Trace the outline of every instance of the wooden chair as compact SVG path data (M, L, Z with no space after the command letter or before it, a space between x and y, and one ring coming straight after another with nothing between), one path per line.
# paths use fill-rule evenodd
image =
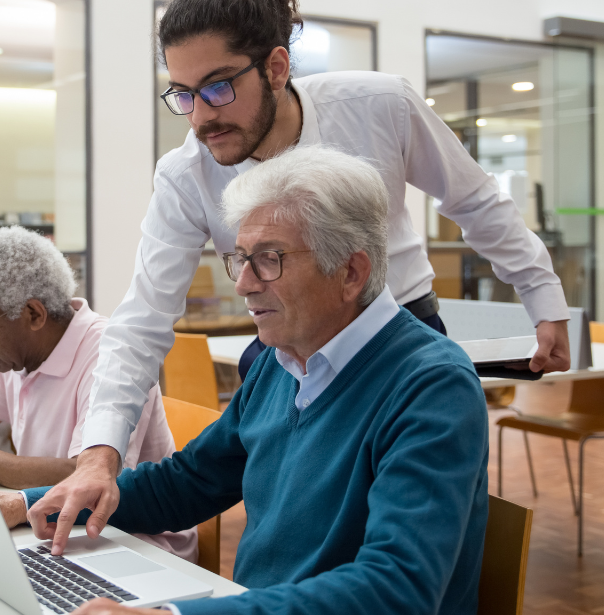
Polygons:
M604 323L594 322L590 322L590 332L591 342L596 343L604 343Z
M166 357L163 368L164 378L164 392L166 396L215 410L220 409L215 371L207 341L207 336L203 334L175 333L175 342L171 350Z
M502 477L503 453L502 440L503 427L561 438L574 512L578 519L578 556L582 556L583 548L583 492L585 445L589 440L604 438L604 379L594 379L592 380L576 380L572 382L571 398L568 411L557 417L520 414L516 416L504 417L497 422L499 426L498 449L498 476L499 480L498 491L499 496L503 494ZM567 444L567 440L577 441L579 446L578 492L576 495ZM604 343L604 323L590 323L591 341ZM532 477L535 495L536 491L534 475ZM532 465L529 460L532 475Z
M219 411L163 396L163 402L168 424L174 438L176 449L180 451L191 440L201 433L205 428L222 416ZM217 516L197 526L199 555L197 565L220 575L220 532L221 516Z
M485 540L484 552L479 587L479 602L477 615L522 615L526 571L533 511L503 499L489 495L489 512Z

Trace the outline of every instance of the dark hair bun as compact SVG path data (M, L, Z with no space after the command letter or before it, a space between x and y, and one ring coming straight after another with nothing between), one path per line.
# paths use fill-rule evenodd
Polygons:
M297 36L303 26L298 0L172 0L160 22L158 29L159 46L165 63L165 48L180 44L192 37L208 33L225 35L230 52L249 56L253 60L261 59L267 56L275 47L282 46L289 52L295 26Z

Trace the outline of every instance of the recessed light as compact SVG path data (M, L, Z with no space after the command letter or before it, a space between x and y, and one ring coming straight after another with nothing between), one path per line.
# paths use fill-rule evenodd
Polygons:
M513 134L510 134L502 136L501 140L506 143L509 143L514 142L517 140L517 136Z
M487 125L488 124L487 120L483 118L480 118L476 120L476 125L480 127L483 127Z
M426 101L427 104L431 107L435 105L435 99L431 98L427 98Z
M529 91L534 89L534 83L530 82L517 82L512 85L512 89L515 91L521 92L525 91Z

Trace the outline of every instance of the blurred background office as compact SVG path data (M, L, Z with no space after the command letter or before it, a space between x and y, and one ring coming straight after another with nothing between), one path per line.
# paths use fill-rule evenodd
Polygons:
M604 218L604 191L600 185L604 132L597 121L604 90L604 25L604 4L591 0L577 0L571 9L556 0L518 0L505 3L474 1L455 3L439 0L429 3L353 2L302 0L306 28L294 48L297 75L336 70L378 70L403 74L458 136L470 153L513 197L526 222L547 244L570 305L585 308L593 319L604 320ZM151 194L154 164L161 155L181 144L188 127L186 119L172 115L156 96L167 87L167 71L154 61L151 32L166 3L152 0L0 0L0 224L19 223L50 235L78 272L79 294L88 298L96 310L110 316L129 284L142 219ZM411 188L408 200L415 227L424 236L437 277L434 286L441 297L518 302L513 289L495 280L489 264L464 244L457 226L437 214L430 199ZM206 248L188 311L207 321L221 317L220 332L248 324L244 308L209 244Z
M528 227L540 236L550 252L570 306L585 308L590 320L604 321L604 110L604 2L600 0L426 0L300 0L306 28L294 47L295 75L342 70L376 70L404 75L455 133L471 155L513 197ZM78 296L86 297L95 311L110 317L129 286L142 222L151 196L154 167L159 157L182 143L189 127L185 118L172 115L158 97L167 87L168 74L155 58L152 32L166 2L151 0L0 0L0 225L20 224L50 236L68 257L78 276ZM575 525L560 446L539 435L531 439L541 495L535 499L528 476L522 438L506 434L506 497L535 508L524 613L603 613L604 595L604 451L595 443L586 471L587 527L583 559L576 556ZM512 288L496 280L489 264L465 244L457 225L437 215L432 199L410 186L407 199L415 229L423 236L436 276L433 286L441 298L519 302ZM180 346L193 342L187 332L228 335L254 332L254 325L209 242L188 295L186 316L177 325ZM566 411L574 394L570 382L518 386L514 403L529 413ZM237 384L233 366L217 360L213 352L218 386L193 387L212 398L194 402L217 409ZM233 539L223 550L222 574L230 574L238 537L246 521L243 508L232 532L225 516L222 534ZM495 423L514 396L513 390L497 397L491 413L492 456L488 467L493 479L497 471ZM182 370L175 355L164 365L173 385ZM212 380L212 362L205 344L207 374L203 382ZM576 448L570 448L572 464L577 462Z

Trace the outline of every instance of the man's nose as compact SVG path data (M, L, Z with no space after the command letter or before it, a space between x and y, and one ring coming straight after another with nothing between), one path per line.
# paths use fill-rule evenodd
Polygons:
M192 113L190 115L192 123L198 127L210 121L213 121L217 119L220 112L218 108L209 105L203 101L199 93L196 93L194 100L194 105Z
M237 280L235 287L237 294L244 297L253 293L260 293L264 291L265 283L258 279L251 266L250 262L245 262Z

